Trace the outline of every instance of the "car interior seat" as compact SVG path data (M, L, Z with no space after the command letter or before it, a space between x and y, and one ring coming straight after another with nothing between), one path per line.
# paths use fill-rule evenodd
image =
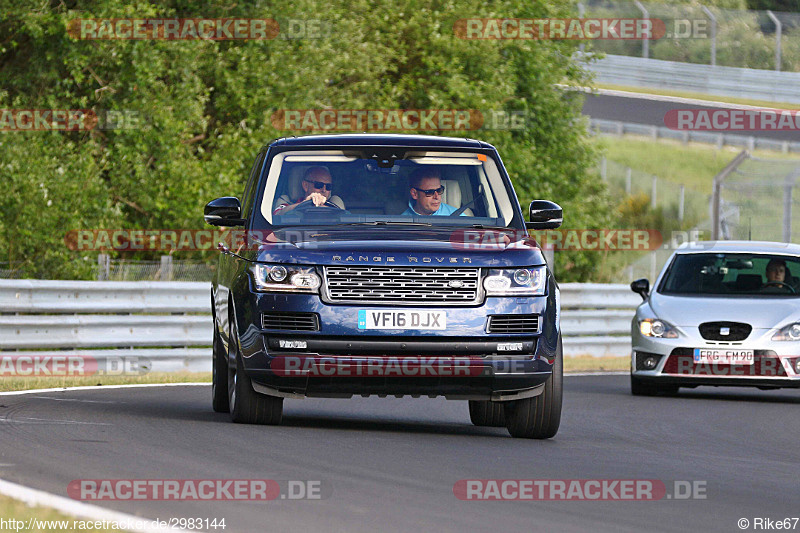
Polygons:
M459 181L455 180L451 180L442 180L441 183L446 188L441 201L459 210L462 205L462 193ZM474 216L474 213L470 207L464 211L464 216Z

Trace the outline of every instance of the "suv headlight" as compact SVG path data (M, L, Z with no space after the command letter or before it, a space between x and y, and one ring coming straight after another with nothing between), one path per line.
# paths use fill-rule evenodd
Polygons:
M795 323L784 327L775 334L772 338L773 341L800 341L800 323Z
M546 289L546 265L537 267L505 269L488 269L487 275L484 279L483 284L487 296L544 296Z
M251 267L256 290L260 292L288 292L317 293L321 282L320 278L313 267L292 265L272 264L256 264Z
M678 336L677 332L674 327L666 322L659 319L644 319L639 322L640 333L645 337L660 338L677 338Z

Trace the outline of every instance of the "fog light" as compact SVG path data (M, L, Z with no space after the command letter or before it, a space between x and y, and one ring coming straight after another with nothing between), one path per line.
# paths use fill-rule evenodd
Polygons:
M800 358L799 358L795 360L795 369L796 373L800 374Z
M643 367L647 370L651 370L656 368L658 361L659 360L655 357L653 356L649 356L644 359L642 363Z

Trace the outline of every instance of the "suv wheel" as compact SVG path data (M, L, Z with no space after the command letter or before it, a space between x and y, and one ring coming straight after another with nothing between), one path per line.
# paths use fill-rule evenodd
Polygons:
M563 353L560 333L551 377L545 383L543 392L535 397L506 402L504 414L508 431L514 437L524 438L545 439L555 436L558 431L560 423L563 393Z
M283 398L262 395L255 392L250 379L244 370L241 356L238 351L238 343L235 335L235 324L231 319L231 336L229 342L230 357L235 359L235 367L228 369L228 376L227 385L229 396L229 407L231 418L234 422L252 424L275 425L280 423L282 416Z
M471 421L475 426L496 427L505 427L504 407L502 403L487 401L483 401L469 400L469 412Z
M228 363L227 358L223 352L217 329L215 324L214 328L212 346L212 407L215 412L229 412L228 373Z

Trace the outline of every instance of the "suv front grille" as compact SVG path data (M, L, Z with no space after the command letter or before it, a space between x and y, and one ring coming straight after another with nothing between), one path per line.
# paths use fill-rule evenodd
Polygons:
M317 313L281 313L269 312L262 314L262 327L266 329L283 330L310 331L319 331L319 319Z
M534 334L539 333L539 315L533 314L515 314L511 315L490 315L488 319L487 329L487 333L504 334Z
M740 341L746 339L752 331L752 326L744 323L730 322L719 321L721 322L707 322L699 325L699 330L702 337L707 340L722 341ZM725 335L721 334L722 328L727 328L729 334Z
M417 305L440 304L469 304L477 302L480 282L480 269L476 268L402 267L374 266L324 266L325 286L328 300L333 303L372 303L376 304L395 303L412 303Z

